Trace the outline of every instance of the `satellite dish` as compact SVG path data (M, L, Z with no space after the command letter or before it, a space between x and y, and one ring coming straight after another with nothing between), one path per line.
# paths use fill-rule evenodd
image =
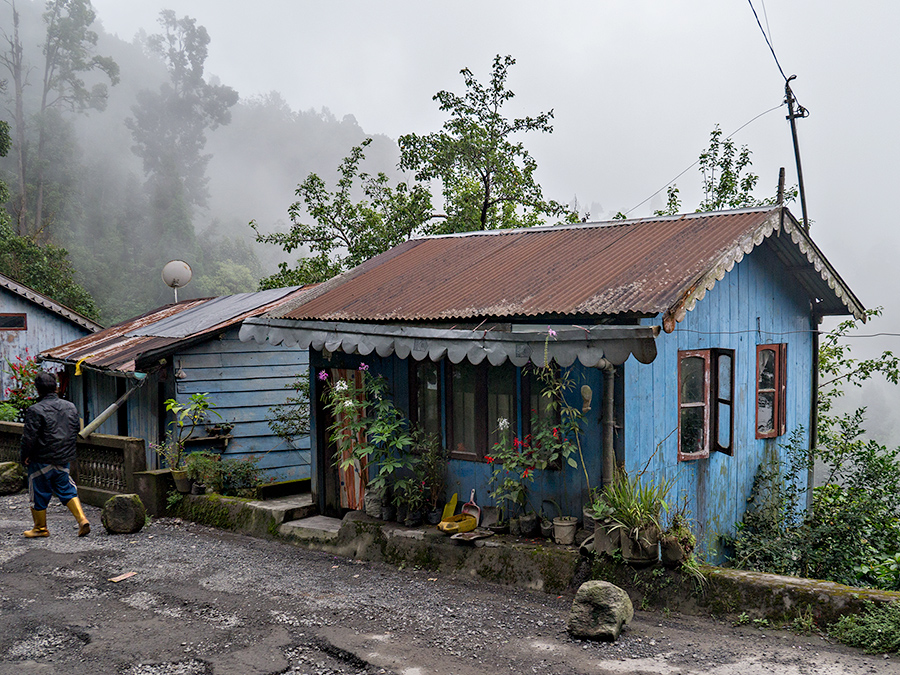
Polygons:
M165 265L162 271L162 279L168 286L174 289L175 295L175 302L178 303L177 289L186 285L192 280L192 272L191 268L186 262L179 260L172 260Z

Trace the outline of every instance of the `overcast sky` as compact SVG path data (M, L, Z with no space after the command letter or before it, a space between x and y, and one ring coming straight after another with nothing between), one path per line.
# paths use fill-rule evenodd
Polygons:
M206 70L246 96L278 90L295 109L328 107L338 118L351 113L367 133L399 134L438 130L444 118L431 98L440 88L463 93L460 69L467 66L484 82L495 54L510 54L517 59L507 84L517 94L509 114L522 115L554 109L554 134L523 139L540 166L538 177L548 197L595 206L593 216L600 219L637 206L695 161L717 123L727 135L784 100L784 83L747 0L495 1L353 1L257 0L254 4L207 0L93 0L104 29L130 40L139 29L155 32L160 8L195 17L212 35ZM893 277L900 238L895 220L896 160L900 144L897 121L900 3L886 0L853 3L822 0L752 0L786 75L797 74L792 88L811 116L797 123L813 238L867 307L886 306L886 316L871 328L900 334L900 306ZM784 106L757 119L733 137L751 148L762 195L774 192L779 166L786 167L791 185L797 180L789 126ZM687 209L699 202L699 172L694 168L678 180ZM631 212L643 216L662 204L665 192ZM900 350L900 338L892 338L883 346Z

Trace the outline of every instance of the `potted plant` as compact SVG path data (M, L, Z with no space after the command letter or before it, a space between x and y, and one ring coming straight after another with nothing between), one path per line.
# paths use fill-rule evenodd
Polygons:
M630 478L624 470L618 470L613 481L604 488L604 498L612 510L613 528L620 530L622 554L626 561L635 565L650 564L658 560L658 546L660 531L660 519L663 511L667 510L666 498L671 485L667 480L660 483L646 482L642 480L642 473Z
M676 567L682 564L691 556L696 545L696 539L692 532L687 518L680 512L674 514L669 525L660 537L660 550L662 563L669 567Z
M414 435L414 458L425 485L427 508L425 516L428 524L437 525L441 520L443 509L447 464L449 453L443 446L439 434L429 434L421 430L415 430Z
M214 405L209 399L209 393L197 393L191 395L187 403L182 403L174 399L169 399L164 402L166 411L174 415L174 419L169 423L165 440L160 444L151 444L151 448L157 453L171 471L178 491L184 494L190 492L190 484L184 464L186 442L192 437L197 426L207 422L211 414L221 417L214 409Z
M185 466L187 473L187 477L192 483L191 494L203 494L207 488L214 492L222 493L221 476L221 465L220 458L217 454L206 452L194 452L187 454L185 460Z
M594 550L598 553L612 554L620 548L620 530L616 525L613 508L606 500L605 494L602 490L592 500L589 508L591 516L594 521Z

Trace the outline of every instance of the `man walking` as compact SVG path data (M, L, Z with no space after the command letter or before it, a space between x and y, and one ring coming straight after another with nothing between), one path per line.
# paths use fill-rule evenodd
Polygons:
M57 397L57 380L54 374L42 371L35 379L34 383L38 394L38 401L26 410L20 452L20 459L27 469L29 496L34 524L33 529L25 531L24 535L29 538L49 536L46 521L46 507L54 494L72 512L78 523L78 536L86 536L90 531L90 524L83 511L77 492L76 486L69 473L69 463L76 457L76 439L79 428L79 418L75 405Z

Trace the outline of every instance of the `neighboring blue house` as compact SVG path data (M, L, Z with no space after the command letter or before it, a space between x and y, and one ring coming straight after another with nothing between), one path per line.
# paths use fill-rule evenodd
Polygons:
M42 351L96 332L102 328L99 324L4 275L0 275L0 371L0 391L6 392L11 383L11 376L5 364L18 358L35 357Z
M213 438L202 428L189 443L189 449L211 449L233 458L259 456L259 465L277 480L309 478L309 442L306 436L289 443L271 433L267 420L270 407L284 402L291 391L285 387L307 371L307 350L244 344L237 338L241 320L275 309L283 302L300 297L304 291L294 287L208 299L189 300L160 308L92 335L41 353L42 360L63 364L72 384L69 398L77 405L86 425L125 394L133 391L119 409L96 430L100 433L143 438L147 445L147 466L158 468L158 458L148 445L162 441L172 416L167 416L163 402L171 397L185 403L193 393L208 393L223 421L235 426L225 437Z
M263 316L245 321L240 339L310 349L311 374L325 369L332 377L363 362L389 381L395 401L415 420L440 433L450 452L448 490L466 498L474 486L483 506L488 500L490 467L484 460L493 443L498 418L506 417L520 435L526 434L538 387L524 365L549 359L570 370L578 385L570 402L586 409L585 462L591 488L611 479L615 463L648 480L673 481L669 501L686 507L711 558L720 556L719 535L729 534L742 516L758 465L784 455L782 447L794 431L806 447L814 424L818 324L824 315L851 315L864 320L864 308L785 207L762 207L742 210L516 230L478 232L410 240ZM339 512L340 497L325 430L331 421L321 402L323 383L313 378L318 403L313 408L313 489L323 512ZM590 497L583 470L546 471L533 483L534 503L553 497L573 516Z

